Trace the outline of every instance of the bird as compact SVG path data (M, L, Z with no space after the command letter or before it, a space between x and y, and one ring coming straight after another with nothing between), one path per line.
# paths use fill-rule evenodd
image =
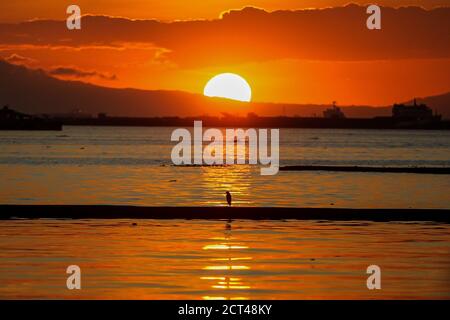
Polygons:
M226 191L226 199L229 207L230 206L231 206L232 201L232 197L229 191Z

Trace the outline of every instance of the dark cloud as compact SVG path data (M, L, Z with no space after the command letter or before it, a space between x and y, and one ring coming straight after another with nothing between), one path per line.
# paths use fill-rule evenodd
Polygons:
M418 7L382 8L382 30L371 31L366 28L366 7L354 5L344 7L308 10L268 12L250 7L225 13L219 20L179 21L168 23L151 20L134 20L104 16L86 16L82 18L82 30L68 31L64 21L33 21L16 24L0 24L0 45L42 45L79 47L86 46L129 46L135 44L153 45L167 50L163 57L183 66L193 67L278 59L341 60L415 59L428 58L450 58L450 7L427 10Z
M51 69L47 71L48 74L53 76L70 77L82 78L91 77L95 77L100 78L106 80L115 80L117 79L116 75L108 75L94 71L85 71L72 67L64 67L60 66L62 67L56 67Z

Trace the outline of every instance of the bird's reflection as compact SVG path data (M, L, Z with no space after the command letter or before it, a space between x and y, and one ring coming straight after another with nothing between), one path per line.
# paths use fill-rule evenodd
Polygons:
M253 258L242 254L250 248L235 240L232 236L232 220L228 220L225 224L225 229L223 237L212 238L219 242L204 246L202 250L214 250L215 256L209 259L215 263L202 268L210 275L201 277L202 280L209 282L211 289L215 289L211 295L201 297L208 300L211 299L219 299L223 300L230 299L247 299L249 298L239 293L251 289L250 285L246 283L243 278L245 275L245 270L249 270L250 266L245 263Z

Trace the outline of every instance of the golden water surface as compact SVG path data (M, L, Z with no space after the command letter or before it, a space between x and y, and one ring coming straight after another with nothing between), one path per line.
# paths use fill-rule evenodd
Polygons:
M165 299L429 299L450 299L450 227L444 224L426 223L392 223L309 221L258 221L150 220L12 220L0 222L0 298L12 298ZM66 285L66 267L77 264L81 269L81 290L67 290ZM381 268L382 290L368 290L366 268L374 264Z

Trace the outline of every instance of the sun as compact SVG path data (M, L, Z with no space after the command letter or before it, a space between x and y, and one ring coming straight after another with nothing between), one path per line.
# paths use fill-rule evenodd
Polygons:
M250 86L246 80L240 76L236 74L230 73L223 73L215 76L209 80L204 89L204 95L210 97L218 97L241 101L247 102L251 102L251 90Z

